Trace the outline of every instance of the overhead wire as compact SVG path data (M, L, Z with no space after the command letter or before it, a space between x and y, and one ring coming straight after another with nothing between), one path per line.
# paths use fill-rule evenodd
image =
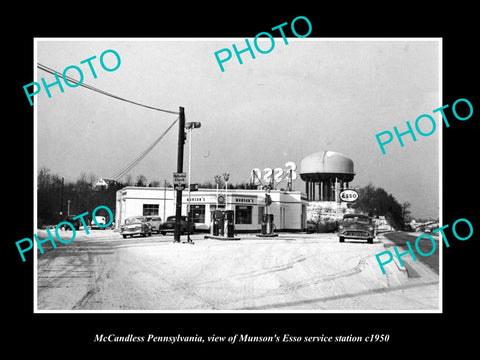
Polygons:
M144 159L158 143L168 132L175 124L179 119L179 117L177 117L177 119L158 137L138 156L132 161L123 169L111 177L111 179L117 181L119 180L134 168L139 162Z
M95 91L107 96L123 101L140 106L154 110L178 115L179 112L158 108L143 104L130 100L121 97L110 93L87 84L82 81L82 82L68 76L64 76L59 72L44 65L37 63L37 68L49 73L54 74L58 74L62 76L70 82L77 84L90 90Z
M104 95L123 101L157 111L179 115L179 112L162 109L143 104L130 100L121 97L110 93L92 86L68 76L66 76L55 70L39 63L37 63L37 68L46 72L53 74L53 75L58 74L62 76L64 80L73 83ZM158 143L168 132L179 119L177 116L177 119L138 156L123 169L111 177L112 180L118 181L129 172L142 160L147 156Z

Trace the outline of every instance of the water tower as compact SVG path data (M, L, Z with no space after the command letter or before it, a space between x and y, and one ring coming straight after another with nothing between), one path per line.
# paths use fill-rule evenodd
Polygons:
M354 170L354 162L346 156L340 153L332 151L324 151L311 154L302 159L300 166L300 176L302 180L306 182L306 192L308 201L339 201L339 194L341 190L348 188L349 182L353 180L355 175Z

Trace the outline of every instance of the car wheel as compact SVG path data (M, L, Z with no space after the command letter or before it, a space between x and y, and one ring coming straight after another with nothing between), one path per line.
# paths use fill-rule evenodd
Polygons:
M148 236L152 236L152 233L151 230L148 234Z
M373 238L368 238L368 240L367 240L369 244L373 244Z
M128 235L123 235L124 240L127 236Z
M344 242L345 238L343 237L339 237L339 242L342 243Z

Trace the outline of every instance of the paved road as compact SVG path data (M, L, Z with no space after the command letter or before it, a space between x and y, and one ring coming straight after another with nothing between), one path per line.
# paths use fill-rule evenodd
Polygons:
M400 254L401 253L408 250L406 243L408 241L414 250L416 259L421 262L427 265L439 275L439 239L438 235L428 234L434 238L436 249L432 255L428 256L423 256L419 255L415 247L415 239L423 233L403 232L390 232L383 235L393 243L386 242L386 247L388 248L394 246L398 246ZM418 243L418 247L422 253L427 254L433 250L433 245L430 240L426 238L422 238ZM408 254L402 257L402 261L409 263L413 262L412 256Z
M88 235L79 230L76 240L37 256L37 310L115 310L199 311L304 310L310 311L335 310L345 311L358 310L400 310L404 309L437 310L439 301L438 275L427 271L417 278L410 278L393 264L383 276L374 255L386 248L379 239L372 244L356 241L339 243L336 234L280 234L279 238L265 239L245 234L240 241L205 240L202 235L194 235L195 245L172 243L173 236L158 236L122 239L119 234L109 230L97 230Z

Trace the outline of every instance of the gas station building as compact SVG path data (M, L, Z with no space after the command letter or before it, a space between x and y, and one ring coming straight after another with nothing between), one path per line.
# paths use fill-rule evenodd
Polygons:
M195 224L196 230L210 230L215 210L233 210L234 232L255 232L260 230L266 215L273 216L274 231L306 231L308 215L314 211L316 207L330 207L339 217L347 210L347 205L339 197L340 192L349 188L349 184L354 178L355 174L353 161L343 154L332 151L324 151L311 154L302 159L299 173L300 177L305 183L305 193L293 190L277 190L272 182L269 190L259 189L200 189L190 192L190 198L187 190L182 191L182 215L187 216L187 208L190 203L190 217ZM144 187L128 186L116 192L115 226L117 230L124 223L126 218L132 216L160 216L163 222L170 216L175 215L176 206L176 190L171 187ZM271 201L268 207L266 201L267 193Z
M219 189L218 194L216 189L201 189L190 192L190 200L191 218L195 224L197 230L209 230L211 225L212 213L218 206L218 210L234 210L235 232L255 232L260 230L263 217L266 211L274 216L275 230L280 231L301 231L306 229L307 213L307 207L308 203L305 195L299 191L269 190L271 202L267 209L265 200L267 191L263 190L229 189L225 195L225 189ZM170 187L144 187L128 186L116 192L115 228L119 229L127 217L142 215L158 215L164 221L167 217L175 215L175 202L176 191ZM183 190L182 195L182 215L187 216L188 196L188 190Z

